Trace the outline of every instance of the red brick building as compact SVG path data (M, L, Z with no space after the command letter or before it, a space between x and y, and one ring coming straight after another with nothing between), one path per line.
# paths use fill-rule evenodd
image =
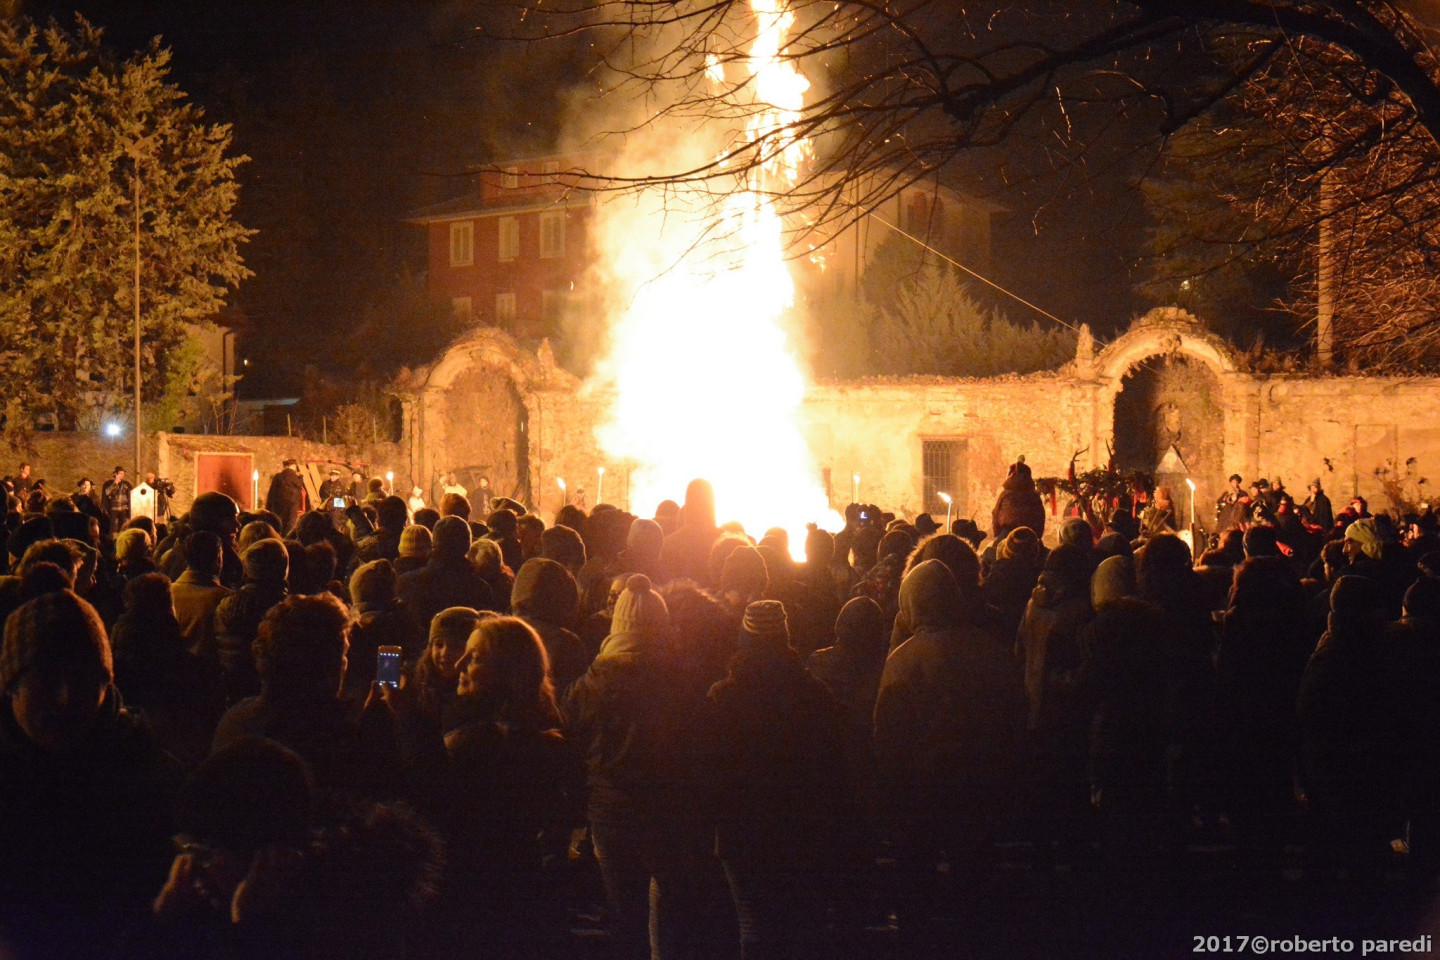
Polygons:
M415 211L406 221L426 228L428 236L428 287L433 301L445 303L476 324L496 326L523 339L562 334L562 318L582 318L587 300L583 280L590 262L589 229L597 195L567 183L567 172L585 167L576 157L553 156L512 161L501 173L483 174L471 194ZM853 294L875 248L898 231L983 275L991 268L991 217L999 209L928 181L911 184L816 253L824 255L801 260L811 266L801 285L812 298Z
M479 324L494 325L523 337L554 335L565 312L577 302L579 281L588 263L587 228L594 204L593 194L563 184L561 157L517 161L502 173L481 175L474 193L416 211L406 221L426 228L428 236L428 287L432 298Z

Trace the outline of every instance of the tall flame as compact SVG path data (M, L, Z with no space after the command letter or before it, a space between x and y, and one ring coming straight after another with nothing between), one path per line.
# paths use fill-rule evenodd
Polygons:
M703 476L715 485L719 520L739 520L753 536L772 526L786 527L796 548L804 522L833 519L797 419L806 383L780 323L796 294L784 249L783 223L766 195L795 182L809 153L809 144L789 135L810 84L784 57L787 33L794 17L779 0L751 0L757 33L745 63L750 79L739 87L749 118L744 130L726 133L761 145L762 165L747 172L717 209L713 196L692 192L646 191L607 211L604 235L610 276L633 295L612 328L611 354L602 370L615 395L609 419L596 433L608 455L632 461L631 508L646 516L664 498L679 498L689 480ZM712 58L707 71L713 83L723 83L723 67Z

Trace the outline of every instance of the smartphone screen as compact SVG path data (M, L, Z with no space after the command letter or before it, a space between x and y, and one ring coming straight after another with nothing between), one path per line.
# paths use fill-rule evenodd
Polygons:
M345 506L345 501L343 497L332 498L332 508L343 509Z
M377 659L376 678L378 682L389 685L393 688L398 688L401 677L401 647L392 645L383 645L378 648Z

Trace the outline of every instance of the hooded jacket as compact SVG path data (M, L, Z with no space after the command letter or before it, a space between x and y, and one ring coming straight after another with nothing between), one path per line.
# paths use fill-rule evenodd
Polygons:
M1001 797L1011 745L1017 733L1023 705L1018 674L1008 645L969 617L949 568L936 559L916 565L900 586L900 608L916 633L892 652L882 674L875 712L875 746L881 781L890 785L892 806L903 816L907 810L934 816L946 806L979 802L981 796Z
M1003 484L1001 492L992 511L992 529L994 537L998 540L1004 537L1012 530L1021 526L1029 527L1039 536L1043 535L1046 517L1046 513L1027 464L1016 464Z
M511 592L511 613L523 619L533 627L540 636L550 661L552 679L558 696L563 698L568 689L585 671L590 662L582 642L569 628L575 619L579 608L578 587L572 575L560 563L544 558L533 558L524 563L517 574Z

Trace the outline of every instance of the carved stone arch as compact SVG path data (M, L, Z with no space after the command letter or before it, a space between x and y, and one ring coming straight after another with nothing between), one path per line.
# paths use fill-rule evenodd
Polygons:
M1211 518L1206 504L1223 477L1233 386L1242 375L1241 357L1230 345L1203 328L1193 316L1175 307L1153 310L1095 356L1097 433L1101 449L1112 449L1119 468L1153 471L1161 483L1171 486L1178 508L1189 513L1189 492L1181 486L1187 477L1197 484L1195 519L1205 525Z
M458 482L472 494L473 508L483 513L489 507L483 500L496 494L526 501L529 497L533 456L530 423L538 390L577 391L579 380L556 365L547 341L532 353L502 330L480 326L459 338L431 365L410 375L404 387L412 402L412 459L418 466L416 481L432 502L439 499L442 476L454 470ZM484 495L476 497L483 477L487 487Z

